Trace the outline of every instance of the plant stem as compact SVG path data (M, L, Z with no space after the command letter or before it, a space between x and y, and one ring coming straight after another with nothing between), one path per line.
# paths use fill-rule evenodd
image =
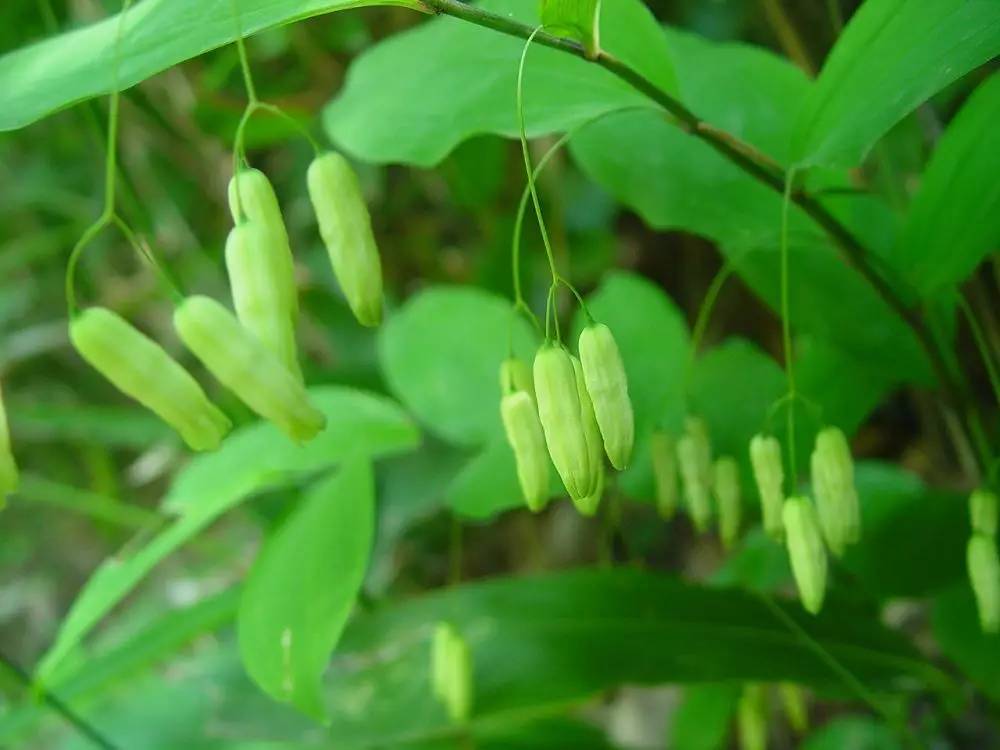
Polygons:
M103 750L118 750L117 746L104 736L95 728L49 691L38 685L34 684L29 674L4 654L0 653L0 664L20 682L24 685L26 690L35 695L44 703L57 713L93 744Z
M798 480L796 454L795 412L796 384L794 374L794 358L792 348L790 309L790 292L788 235L788 213L791 188L794 178L794 170L790 170L787 174L782 204L780 232L780 294L784 364L787 386L788 405L786 411L786 440L788 448L790 471L790 494L795 494Z
M575 56L603 68L646 96L676 118L678 126L716 151L752 177L779 193L785 192L786 171L772 159L748 143L703 121L682 103L621 60L605 51L590 57L582 45L572 40L556 36L460 0L421 0L429 12L450 16L521 39L532 38L535 43ZM939 381L944 396L967 436L972 434L968 388L958 379L953 379L948 370L945 357L932 336L920 311L910 308L876 269L871 254L852 233L811 194L792 188L789 198L821 227L841 249L848 264L858 272L912 331L928 359ZM988 463L988 456L977 449L977 462L980 472Z

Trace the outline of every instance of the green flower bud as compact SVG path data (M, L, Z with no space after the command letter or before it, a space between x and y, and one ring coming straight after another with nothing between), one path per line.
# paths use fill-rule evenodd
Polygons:
M178 432L190 448L199 451L216 449L231 427L229 419L211 403L200 386L188 372L159 345L115 313L105 308L96 307L85 310L73 319L69 328L70 339L81 356L121 391L152 411Z
M376 326L381 322L383 302L381 263L369 216L356 175L348 162L339 153L329 152L316 158L308 168L307 177L309 194L318 221L320 233L328 252L336 277L355 316L363 326Z
M701 418L687 418L685 425L685 435L677 442L677 456L682 482L684 497L695 528L702 533L708 530L712 514L711 502L712 462L707 426Z
M678 499L678 475L676 453L676 448L673 438L663 431L655 431L650 437L650 448L653 472L655 481L657 509L661 517L666 520L672 518L676 511Z
M431 664L432 668L432 689L436 698L443 703L451 720L456 723L461 723L467 720L471 713L473 690L473 678L471 654L467 642L451 625L441 622L436 626L432 646Z
M543 509L548 501L549 491L549 460L544 437L534 402L526 391L521 390L504 396L501 401L501 415L507 438L515 457L518 479L527 505L532 511L537 512Z
M591 465L591 456L584 430L583 416L572 357L560 346L545 345L539 349L534 361L533 371L538 410L549 453L568 493L572 499L583 499L593 494L594 475Z
M524 361L512 355L501 362L500 373L501 392L505 395L520 391L527 392L534 400L534 386L531 369Z
M737 462L732 457L721 457L715 461L713 469L713 488L718 508L720 535L722 542L726 549L730 549L738 537L742 515L742 503L739 470Z
M13 493L17 488L19 480L18 470L12 452L6 414L1 389L0 392L0 505L2 505L6 496Z
M822 606L825 594L827 575L827 558L818 517L812 502L808 497L798 496L786 499L783 508L783 521L792 570L804 608L812 614L818 613Z
M298 299L294 263L287 232L275 192L267 177L257 169L242 169L231 179L228 189L228 197L231 214L236 225L240 225L245 220L260 224L269 239L264 247L266 257L262 262L268 269L271 276L271 282L281 302L282 309L289 310L294 321L298 313Z
M634 415L628 392L628 383L623 363L617 345L609 328L603 324L591 324L580 334L579 349L587 390L593 403L596 418L603 440L605 450L612 465L619 470L626 469L630 461L634 440Z
M979 488L973 492L970 498L970 507L971 525L973 532L996 537L998 528L998 499L996 494L984 488Z
M808 729L808 713L805 692L801 687L793 683L781 683L779 687L785 713L789 724L795 733L800 735L805 733Z
M582 422L588 451L591 470L591 491L585 500L592 500L594 512L599 501L604 479L604 453L599 429L593 404L587 388L581 362L575 357L571 357L575 376L578 396L581 407ZM588 504L584 502L584 507L589 508Z
M977 604L981 626L984 633L995 634L1000 633L1000 560L995 539L981 533L974 533L969 541L967 551L967 564L971 583Z
M288 369L298 380L302 380L297 356L294 326L294 311L288 308L278 284L275 283L276 269L269 236L261 223L248 221L234 227L230 232L226 246L226 262L236 314L242 325L255 335L264 346L282 361Z
M182 341L213 375L258 414L274 423L295 441L309 441L325 427L325 417L309 403L308 396L302 384L295 379L279 359L270 352L224 307L214 300L203 296L192 296L183 301L174 313L174 325Z
M840 428L830 427L819 432L811 459L812 480L822 531L832 552L838 557L842 555L847 545L854 543L860 538L860 516L858 496L854 483L853 462L847 440Z
M768 723L766 697L763 686L755 684L746 684L743 689L739 702L737 711L738 729L741 750L766 750L768 734Z
M758 434L753 437L750 443L750 459L761 502L763 524L766 534L779 541L784 539L784 528L782 518L782 509L784 501L783 481L784 477L781 450L781 446L776 438Z

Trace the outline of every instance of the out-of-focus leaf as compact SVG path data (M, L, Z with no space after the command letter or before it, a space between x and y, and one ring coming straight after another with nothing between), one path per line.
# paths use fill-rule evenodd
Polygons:
M834 719L810 735L801 746L802 750L900 750L904 747L891 727L873 718L861 716L841 716Z
M516 473L516 466L512 450L503 438L498 438L489 444L460 471L448 488L448 502L455 511L462 515L478 519L488 519L505 510L525 506Z
M321 692L321 679L352 608L364 576L372 542L374 519L374 487L371 467L366 457L348 459L333 477L319 482L304 495L300 506L268 542L248 577L240 606L238 625L240 649L246 669L264 691L279 701L288 701L315 720L325 720L327 712Z
M1000 246L1000 135L1000 73L995 73L974 92L943 135L925 172L920 190L912 206L900 241L894 252L895 265L906 270L908 280L925 296L933 295L937 288L964 280L987 254Z
M518 64L524 41L451 18L440 18L390 39L365 52L352 64L344 90L324 111L325 126L332 139L355 156L374 162L403 162L427 166L438 162L462 141L476 134L493 133L513 137L518 133L514 102ZM650 100L599 67L558 51L537 47L529 52L524 81L525 121L530 136L566 130L602 113L628 106L652 106ZM672 92L676 89L667 43L657 21L641 0L617 0L603 19L601 43L609 50L665 90ZM481 7L534 25L537 21L537 3L484 0Z
M313 402L327 417L327 430L306 446L296 445L270 425L257 424L233 434L218 452L196 458L178 478L164 502L165 509L179 513L179 517L142 547L122 557L110 557L92 575L63 620L57 638L41 662L35 675L42 683L110 609L123 599L154 566L251 493L306 473L328 468L347 456L360 453L373 457L412 448L420 438L414 426L391 400L346 388L328 387L311 390Z
M942 589L964 576L965 544L968 534L967 507L960 496L953 493L929 490L917 477L892 465L873 462L861 462L856 467L856 480L861 508L862 535L858 544L849 547L843 562L867 593L878 598L923 596Z
M58 442L62 441L104 445L112 447L144 449L159 441L175 439L169 428L152 414L139 408L90 406L81 404L63 405L52 403L34 403L30 404L18 404L10 410L11 428L16 435L18 442Z
M200 0L147 0L130 9L122 24L117 15L83 28L73 30L0 56L0 131L17 129L71 104L110 92L117 81L119 88L127 88L174 65L231 42L237 37L238 23L245 34L327 12L376 4L392 4L420 8L420 3L410 0L239 0L237 21L232 3L205 3Z
M534 348L532 332L522 316L514 316L509 301L472 287L434 287L411 298L386 324L380 337L380 357L388 383L401 400L438 436L458 444L475 445L486 443L502 431L499 410L500 396L499 367L513 343L514 351L531 364Z
M725 745L731 720L736 710L741 688L740 684L711 683L702 685L692 685L685 688L683 700L673 715L667 746L676 750L721 750Z
M1000 682L996 679L1000 671L1000 635L986 635L982 630L970 584L964 580L950 590L939 595L934 602L932 622L934 635L943 654L954 663L985 693L994 701L1000 702Z
M805 165L822 164L849 167L859 163L873 143L903 117L942 88L979 65L1000 54L1000 5L993 0L867 0L851 19L828 58L798 118L793 141L795 161Z

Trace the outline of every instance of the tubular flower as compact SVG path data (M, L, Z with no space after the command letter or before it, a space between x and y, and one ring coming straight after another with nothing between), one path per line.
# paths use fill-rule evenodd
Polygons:
M847 545L854 543L860 538L860 514L858 497L854 482L853 462L846 438L839 428L831 427L823 430L817 435L815 447L811 457L812 480L822 531L832 552L838 557L842 555Z
M228 189L229 206L234 223L238 226L247 220L261 226L268 239L263 248L264 256L260 262L269 269L272 284L284 310L288 310L294 324L298 311L298 300L293 256L279 204L271 183L261 171L252 168L240 170L230 181Z
M82 357L121 391L155 413L178 432L190 448L199 451L216 449L231 427L230 421L207 397L201 387L188 372L159 345L115 313L103 307L93 307L77 315L70 324L69 332L72 343Z
M810 499L804 496L789 497L784 503L783 512L786 539L793 574L804 609L813 614L818 613L822 606L825 595L827 576L827 557L816 511Z
M740 484L739 469L736 461L731 457L725 456L716 460L713 469L713 489L717 503L718 509L720 536L724 546L729 550L738 538L742 517L742 501Z
M693 417L686 420L685 435L677 442L677 455L685 500L695 528L701 533L707 530L712 517L711 499L712 465L711 450L706 423L702 419Z
M240 323L257 337L266 348L279 358L297 379L302 380L296 349L293 310L289 309L279 284L275 283L277 272L271 236L260 222L246 221L231 229L226 245L226 262L235 310Z
M617 470L624 470L629 465L634 441L634 414L628 391L628 382L619 350L610 329L605 324L591 324L581 333L579 341L580 357L587 390L590 396L606 452L611 463Z
M540 421L542 425L549 454L571 498L580 501L594 493L595 474L591 466L591 453L586 438L582 411L572 358L562 347L546 344L541 347L535 357L533 369L536 396Z
M783 481L784 477L780 444L776 438L759 434L753 437L750 443L750 455L753 472L761 503L763 525L766 533L780 542L784 537L784 528L782 518L782 509L784 501Z
M308 191L318 221L320 233L329 255L334 272L356 319L364 326L377 326L382 320L383 296L381 262L371 226L370 216L353 169L344 157L333 151L315 158L307 172Z
M12 494L17 488L19 480L18 470L12 453L9 432L2 394L0 389L0 506L8 494Z
M305 388L288 371L281 361L264 347L227 309L214 300L203 296L192 296L183 301L174 312L174 325L182 341L216 378L261 416L271 421L294 440L302 442L311 440L325 427L325 416L309 403Z
M433 694L444 705L451 720L455 723L463 723L468 719L471 713L473 694L473 673L471 653L466 641L449 623L439 622L435 629L432 645L431 662L431 677Z
M676 448L673 438L665 432L658 430L652 434L650 441L650 450L655 483L657 508L661 518L666 520L672 518L676 511L678 500L678 475L676 453Z

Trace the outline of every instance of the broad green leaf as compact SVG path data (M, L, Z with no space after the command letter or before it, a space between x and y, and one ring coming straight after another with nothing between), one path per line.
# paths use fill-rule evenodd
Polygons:
M708 351L697 360L692 377L691 411L705 419L709 426L713 452L717 455L727 454L736 457L742 464L749 466L749 443L754 434L765 429L780 433L783 420L772 418L776 412L770 410L786 391L786 380L782 367L753 344L743 339L733 338Z
M361 453L374 457L412 448L420 438L412 423L391 400L346 388L324 387L310 390L314 404L327 416L327 429L307 446L296 445L269 424L256 424L234 433L217 453L197 457L178 477L164 502L164 508L180 515L141 548L104 561L91 576L63 621L54 643L42 659L35 676L44 683L92 628L146 576L158 563L252 493L304 474L331 467L350 454Z
M964 576L965 544L968 533L967 507L961 496L953 493L930 490L917 477L893 465L870 462L860 462L856 468L856 483L860 498L862 534L860 542L848 548L843 563L864 592L876 598L924 596L950 585Z
M368 653L399 654L401 671L404 654L416 653L429 661L429 642L434 623L443 618L452 622L471 644L475 666L475 718L582 697L622 682L645 684L738 680L793 681L815 686L842 689L838 675L756 595L734 590L702 587L641 570L622 568L611 570L576 570L526 578L494 580L448 589L359 617L346 632L339 651L346 667L354 655ZM816 618L803 614L796 603L776 604L849 671L876 690L907 676L937 681L941 675L921 660L907 643L866 614L833 604ZM414 709L413 724L427 720ZM525 680L524 675L545 675L545 679Z
M685 688L683 700L673 714L667 746L675 750L721 750L725 745L732 717L735 713L742 685L723 683L710 683L701 685L697 684Z
M348 459L333 477L320 481L305 494L300 506L267 543L247 579L238 616L239 643L244 665L257 684L276 700L289 702L319 722L326 719L326 709L321 692L321 678L353 606L365 574L372 543L374 520L374 482L370 463L365 457Z
M723 564L710 579L713 584L724 586L734 586L768 593L786 589L791 585L793 580L786 547L769 536L758 526L745 534L739 545L725 560ZM759 502L755 489L750 499L755 503Z
M233 41L237 36L237 23L232 2L205 2L201 0L144 0L129 10L121 25L117 15L83 28L76 29L0 56L0 131L20 128L69 105L112 92L116 74L119 88L126 89L172 66ZM422 7L414 0L246 0L238 0L239 24L246 36L266 28L337 10L376 4ZM120 25L121 31L120 43L115 45Z
M965 579L950 590L939 595L934 601L932 621L934 636L943 654L963 671L974 684L994 701L1000 703L1000 682L996 679L1000 671L1000 635L986 635L982 631L970 585Z
M846 167L858 165L874 142L913 109L956 79L1000 53L1000 4L992 0L867 0L851 19L828 58L798 118L793 141L795 161L803 165L834 165Z
M513 343L514 351L530 363L534 350L532 331L522 316L513 316L511 302L473 287L434 287L418 293L388 320L380 335L380 360L389 386L411 411L439 436L454 443L470 445L482 444L501 433L499 367Z
M810 735L801 746L802 750L901 750L905 747L891 727L873 718L864 716L838 716Z
M572 38L582 43L589 55L595 53L599 46L601 0L541 0L541 21L550 33ZM617 4L611 10L617 12Z
M389 39L363 54L352 65L344 89L323 113L326 130L336 143L359 158L376 162L402 162L428 166L438 162L461 142L474 135L492 133L515 137L518 132L515 105L517 68L524 41L451 18L441 18ZM623 107L653 106L649 99L594 64L554 50L536 47L528 55L524 82L525 120L530 137L565 130L603 113ZM615 54L667 92L676 90L667 44L659 24L641 0L618 0L605 11L601 31L602 47ZM482 8L532 24L537 24L537 3L506 0L483 0Z
M448 488L448 503L459 514L476 519L488 519L505 510L525 506L516 473L516 467L513 452L504 438L499 437L485 447L463 467Z
M986 254L1000 247L1000 144L1000 74L996 73L975 90L943 135L924 174L920 190L912 205L900 241L894 251L895 265L907 269L907 278L923 296L933 296L936 289L961 281L969 275Z

